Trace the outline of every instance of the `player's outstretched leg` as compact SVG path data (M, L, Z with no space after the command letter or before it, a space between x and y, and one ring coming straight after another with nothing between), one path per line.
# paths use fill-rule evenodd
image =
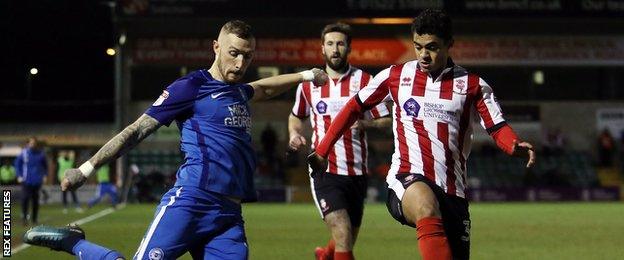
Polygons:
M79 259L86 260L96 259L101 260L110 260L125 259L119 252L97 245L85 240L85 234L83 230L77 226L58 227L45 226L41 225L29 229L24 235L23 240L25 243L37 246L47 247L53 250L66 252L73 255L78 255Z

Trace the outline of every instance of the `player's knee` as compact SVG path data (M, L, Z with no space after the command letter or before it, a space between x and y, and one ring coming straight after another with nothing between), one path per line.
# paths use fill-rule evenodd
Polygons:
M424 183L420 182L416 182L407 189L402 200L403 210L406 218L411 222L415 223L417 220L428 217L442 217L439 208L439 204L432 190Z
M406 210L405 215L408 216L408 219L415 223L418 220L429 217L441 217L441 215L438 204L437 200L433 199L434 200L428 200L421 198L413 200L407 207L404 199L405 212Z
M438 207L432 203L424 203L420 205L418 205L414 208L411 210L413 211L411 215L415 216L417 221L418 220L423 218L432 217L440 217L440 215Z

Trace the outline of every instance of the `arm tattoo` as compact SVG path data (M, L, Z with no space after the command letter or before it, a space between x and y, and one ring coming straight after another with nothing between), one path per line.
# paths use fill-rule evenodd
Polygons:
M125 129L110 140L89 160L96 168L113 160L121 156L131 149L152 133L158 129L161 125L157 120L148 115L144 114L133 123L125 128Z

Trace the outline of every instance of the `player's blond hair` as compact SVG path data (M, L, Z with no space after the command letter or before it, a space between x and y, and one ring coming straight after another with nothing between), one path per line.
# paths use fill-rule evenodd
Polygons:
M221 31L223 33L231 33L242 39L251 39L255 38L252 32L252 29L250 25L243 21L239 20L231 20L226 23L222 26Z

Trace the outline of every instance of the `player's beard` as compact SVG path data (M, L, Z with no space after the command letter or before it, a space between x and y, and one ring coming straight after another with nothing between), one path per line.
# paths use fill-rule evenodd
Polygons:
M221 59L217 62L217 66L219 70L219 71L222 75L224 82L229 84L233 84L237 83L241 80L244 73L244 71L242 71L237 75L236 75L225 67ZM229 78L232 77L234 78Z
M329 67L335 71L341 72L345 70L347 65L347 61L346 56L337 56L333 55L327 56L329 55L324 55L325 62ZM336 62L332 61L332 58L338 58L340 59Z

